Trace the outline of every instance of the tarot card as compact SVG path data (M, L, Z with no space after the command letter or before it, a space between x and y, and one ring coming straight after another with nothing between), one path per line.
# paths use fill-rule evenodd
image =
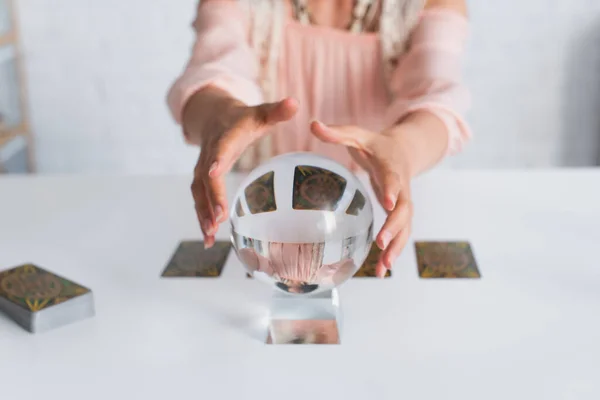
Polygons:
M466 242L415 242L419 274L421 278L481 278L470 244Z
M269 334L266 343L269 344L339 344L340 342L337 320L272 320L270 325Z
M31 332L37 332L44 331L71 323L94 315L94 304L91 290L81 285L32 264L26 264L0 273L0 309L20 325Z
M376 267L379 260L382 252L375 242L373 242L370 249L366 259L358 271L355 273L354 278L361 277L377 277L376 272ZM387 270L385 276L387 278L391 277L391 270Z
M332 211L336 209L339 201L343 194L347 183L344 178L328 170L311 166L296 166L294 176L294 186L292 203L293 209L306 210L323 210Z
M228 241L216 241L213 247L209 249L204 249L204 243L199 241L182 241L162 274L163 277L208 277L212 278L220 276L225 264L231 249L231 243Z
M357 216L358 215L360 211L362 211L366 203L366 200L364 195L357 189L353 198L353 199L346 210L346 214Z
M249 211L253 214L275 211L277 208L274 190L274 172L271 171L258 178L245 188L244 192Z

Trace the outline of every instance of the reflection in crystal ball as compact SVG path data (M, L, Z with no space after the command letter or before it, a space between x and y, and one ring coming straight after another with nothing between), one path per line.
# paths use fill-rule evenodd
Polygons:
M233 201L230 215L232 228L231 240L239 258L252 276L286 293L299 295L316 293L333 289L352 277L366 258L373 239L373 211L369 197L363 185L349 170L332 160L308 153L292 153L276 157L254 169L242 182Z

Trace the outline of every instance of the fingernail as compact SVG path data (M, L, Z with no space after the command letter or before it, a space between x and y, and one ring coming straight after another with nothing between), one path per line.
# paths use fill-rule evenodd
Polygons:
M223 214L223 208L219 205L217 205L214 210L216 220L218 221L216 222L222 222Z
M380 278L384 278L387 271L387 270L381 263L379 269L378 267L377 277Z
M203 221L203 227L205 231L206 234L210 235L212 232L212 221L208 218Z
M386 268L386 270L389 269L391 269L394 261L394 259L392 255L389 255L385 261L384 260L384 264Z
M392 237L391 233L387 231L384 231L381 236L382 251L383 250L385 250L389 244L390 240L391 242Z
M211 249L209 248L213 247L214 243L213 244L212 239L208 239L208 241L207 241L206 237L204 243L204 248L207 249Z
M210 167L208 172L209 176L212 176L213 172L217 169L218 165L219 164L215 161Z
M394 209L396 204L396 201L392 195L388 195L388 200L387 198L389 205L390 203L390 207L389 209L390 211Z

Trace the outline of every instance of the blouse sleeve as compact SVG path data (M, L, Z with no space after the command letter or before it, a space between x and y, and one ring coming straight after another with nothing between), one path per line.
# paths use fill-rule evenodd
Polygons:
M257 79L259 68L257 58L249 44L249 24L248 17L237 1L225 0L203 0L198 7L197 16L193 24L196 33L196 37L191 56L185 69L179 78L174 82L167 96L167 101L173 117L177 122L181 124L182 113L186 103L194 93L209 85L225 90L233 97L249 105L256 105L262 103L262 93L257 83Z
M459 152L465 142L470 139L471 133L464 116L470 105L470 96L461 79L461 71L466 39L468 35L468 20L457 12L440 9L431 9L424 11L418 24L412 34L409 44L409 49L400 60L391 80L391 89L394 97L386 118L386 126L391 126L413 111L426 110L437 116L445 124L449 136L447 153L452 154Z

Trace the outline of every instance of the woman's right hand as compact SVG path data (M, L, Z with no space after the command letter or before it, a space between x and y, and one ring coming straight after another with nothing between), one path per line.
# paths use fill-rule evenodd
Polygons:
M191 188L197 215L204 238L205 248L213 246L218 225L228 218L228 207L226 195L225 174L230 170L246 148L266 134L274 124L291 119L297 111L298 105L294 99L289 98L273 103L267 103L250 107L232 98L225 92L215 88L207 87L191 97L183 112L183 127L188 141L201 147L200 156L194 171L194 178Z

